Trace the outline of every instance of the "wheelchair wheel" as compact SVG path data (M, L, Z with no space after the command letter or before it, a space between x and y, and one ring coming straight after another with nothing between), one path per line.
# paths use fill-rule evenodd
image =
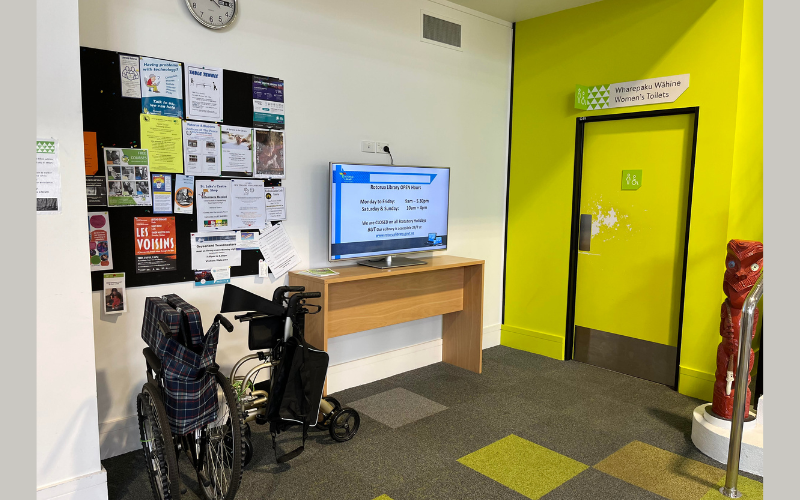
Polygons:
M360 416L357 411L351 408L343 408L335 412L332 418L329 429L329 433L332 439L338 442L344 442L350 440L357 433L360 423Z
M202 430L200 443L202 462L198 474L198 482L204 495L207 500L233 500L239 487L246 456L246 450L244 444L244 421L239 411L236 397L227 378L218 372L215 376L217 387L217 419Z
M137 410L141 440L152 490L156 500L180 500L180 489L179 472L175 450L169 425L158 387L150 383L143 385L142 391L137 397Z

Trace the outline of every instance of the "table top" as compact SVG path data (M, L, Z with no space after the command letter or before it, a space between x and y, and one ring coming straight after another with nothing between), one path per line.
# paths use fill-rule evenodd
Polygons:
M389 269L379 269L356 264L350 265L330 267L340 274L329 276L321 277L302 274L298 271L291 271L289 273L305 280L329 283L334 283L383 277L396 275L417 273L452 268L485 264L485 260L466 258L448 255L418 259L426 262L426 264Z

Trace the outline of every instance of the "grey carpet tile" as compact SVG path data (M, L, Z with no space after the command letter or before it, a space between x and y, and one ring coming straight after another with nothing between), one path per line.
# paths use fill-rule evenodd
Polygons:
M541 498L541 500L660 500L665 498L591 468L584 471L555 489Z
M447 463L444 468L435 471L418 478L405 488L390 488L384 493L394 500L515 500L525 500L527 497L457 462Z
M445 406L403 388L395 388L372 396L349 403L349 406L379 422L395 429L412 422L430 416L447 409Z

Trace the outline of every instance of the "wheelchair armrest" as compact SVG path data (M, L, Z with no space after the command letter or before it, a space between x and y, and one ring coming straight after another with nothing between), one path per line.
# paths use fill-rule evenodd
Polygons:
M146 360L147 366L155 372L156 377L160 376L161 368L161 362L157 356L150 347L143 348L143 354Z

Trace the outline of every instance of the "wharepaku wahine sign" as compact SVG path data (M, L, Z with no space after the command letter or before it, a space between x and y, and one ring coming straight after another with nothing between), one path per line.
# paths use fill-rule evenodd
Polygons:
M576 85L575 98L575 108L583 110L594 110L654 104L675 102L689 86L690 74L679 75L626 82L586 86L582 85Z

